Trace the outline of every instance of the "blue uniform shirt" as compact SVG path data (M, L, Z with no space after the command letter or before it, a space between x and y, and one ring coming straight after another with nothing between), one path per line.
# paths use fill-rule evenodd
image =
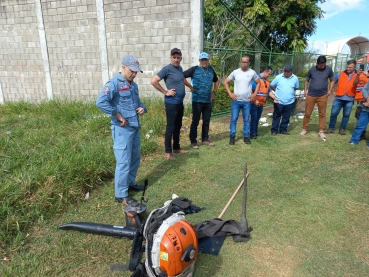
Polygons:
M119 113L128 121L128 125L132 127L139 127L139 116L136 111L137 107L142 107L147 112L146 106L140 101L139 96L138 87L135 82L128 82L119 72L117 75L106 83L102 89L97 99L96 104L99 109L111 117L111 124L119 126L121 122L114 116Z

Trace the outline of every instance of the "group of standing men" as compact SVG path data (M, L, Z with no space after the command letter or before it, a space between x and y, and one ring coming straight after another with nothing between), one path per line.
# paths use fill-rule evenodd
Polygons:
M140 191L145 188L136 183L136 177L140 162L140 130L139 116L147 112L145 104L140 101L137 84L133 81L138 72L142 72L138 61L132 54L123 58L121 71L105 84L98 97L96 104L103 112L111 117L111 126L114 152L116 160L115 179L115 201L126 205L136 200L128 196L128 190ZM180 65L182 58L181 49L173 48L170 53L170 64L166 65L152 78L151 83L158 91L164 94L166 117L167 122L165 133L165 156L167 160L176 160L172 153L189 153L180 147L180 134L184 109L183 100L185 96L185 86L189 87L192 93L192 120L189 137L192 149L198 149L197 130L201 116L203 121L202 126L201 141L203 145L215 146L209 139L209 129L212 107L212 103L219 86L219 80L214 70L209 64L209 55L204 52L199 55L199 64L184 71ZM223 82L225 88L231 100L230 137L229 145L235 145L236 126L241 109L243 117L243 135L245 144L251 144L250 138L255 139L261 135L258 131L258 123L268 96L273 99L274 108L271 135L281 134L289 135L287 129L294 103L295 91L299 85L298 79L293 73L293 66L285 65L282 73L275 77L271 83L268 79L272 72L272 68L268 66L263 67L259 75L250 68L250 57L246 55L241 58L241 67L233 71ZM369 75L355 72L356 61L352 60L348 61L346 70L341 72L334 78L332 70L326 63L325 56L320 56L317 61L317 65L309 70L305 83L306 105L303 127L300 135L305 135L313 107L317 102L319 113L319 136L325 139L323 130L325 122L325 112L328 96L332 93L334 80L337 84L336 98L332 106L331 119L327 133L333 133L339 111L342 107L344 111L339 133L344 134L355 96L361 104L362 111L352 138L349 144L357 144L369 121L369 83L364 87ZM232 93L229 83L234 81L234 90ZM165 81L166 89L160 83L161 79ZM191 83L186 80L191 76ZM327 81L330 80L329 91Z
M319 119L319 137L325 140L325 134L333 134L336 124L338 115L342 109L343 114L339 129L339 135L346 135L346 129L355 99L357 102L357 108L355 115L358 122L351 139L348 144L357 144L361 139L365 139L365 132L368 119L365 119L366 113L369 109L369 82L369 73L362 69L356 70L357 60L349 60L346 64L346 69L341 71L334 75L332 69L326 65L326 60L325 56L319 56L317 60L316 66L311 68L308 73L306 78L304 91L306 96L305 112L303 122L303 128L300 135L306 135L307 129L311 114L316 103L318 107ZM328 97L335 91L335 98L332 104L331 114L328 129L324 132L324 128L326 120L326 109ZM328 79L330 83L328 89Z
M142 72L138 61L132 54L123 58L121 71L113 78L106 83L100 93L96 102L98 108L111 117L111 126L114 152L116 160L115 179L115 201L127 205L137 200L128 196L129 190L139 191L145 188L135 182L140 162L140 130L139 116L147 112L145 104L140 101L137 83L133 81L138 72ZM193 117L190 130L191 147L195 149L199 148L197 141L197 129L201 115L203 120L201 141L203 145L214 146L209 140L209 128L212 106L211 102L215 95L219 85L218 78L213 68L209 66L209 57L207 53L201 53L199 59L199 65L192 67L184 72L180 64L182 60L182 53L180 49L174 47L170 53L170 64L165 66L152 78L151 83L157 90L164 94L166 116L165 147L165 157L169 160L176 160L172 153L189 153L180 147L180 134L184 109L183 100L185 96L185 85L191 89L192 95L192 109ZM160 80L165 81L166 89L161 86ZM187 81L188 76L192 78L192 84Z

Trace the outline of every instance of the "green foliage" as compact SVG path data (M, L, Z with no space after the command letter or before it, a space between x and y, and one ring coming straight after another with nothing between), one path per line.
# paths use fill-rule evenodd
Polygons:
M306 47L307 43L307 38L313 34L316 28L316 20L322 18L324 13L318 5L319 0L305 1L288 0L284 1L274 0L205 0L204 33L204 47L212 47L216 48L227 47L232 49L247 48L261 49L261 45L255 39L251 34L253 34L265 45L269 45L273 38L274 48L283 51L298 51L302 52ZM231 12L241 19L244 26L234 19ZM228 5L230 12L220 3L222 2Z
M230 110L231 104L231 99L228 94L224 87L219 87L219 88L215 97L213 101L212 112L214 114ZM231 91L233 91L233 87L230 87Z

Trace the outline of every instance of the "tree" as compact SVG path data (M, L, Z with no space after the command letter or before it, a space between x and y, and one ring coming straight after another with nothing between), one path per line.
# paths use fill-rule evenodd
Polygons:
M243 41L247 41L247 44L254 43L254 49L261 49L262 45L257 40L252 37L251 33L255 34L258 39L265 45L269 45L273 38L274 49L278 49L285 52L293 50L302 52L306 48L307 42L307 38L315 32L316 26L316 20L322 18L324 13L318 5L319 0L205 0L205 30L204 34L207 42L213 45L216 39L216 44L223 43L228 47L238 47L239 40ZM244 26L234 23L236 21L224 20L224 9L223 2L227 5L232 13L236 14L242 21ZM219 32L220 27L224 32ZM227 21L232 23L227 25Z

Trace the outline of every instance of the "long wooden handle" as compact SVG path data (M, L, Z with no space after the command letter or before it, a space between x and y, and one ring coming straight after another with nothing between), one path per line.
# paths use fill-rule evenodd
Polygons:
M242 180L239 185L236 189L234 193L231 197L230 199L222 211L218 218L220 218L221 219L227 209L233 200L235 196L242 186L244 184L245 178L243 179ZM248 177L250 173L249 172L246 174L246 178Z

